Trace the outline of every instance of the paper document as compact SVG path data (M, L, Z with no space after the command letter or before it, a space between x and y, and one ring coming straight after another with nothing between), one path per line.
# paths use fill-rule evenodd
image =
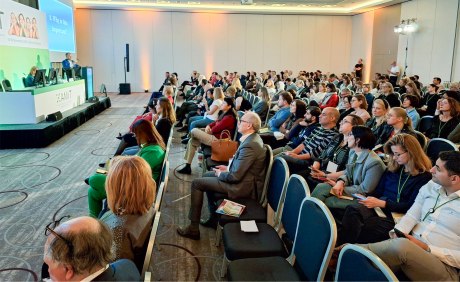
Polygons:
M255 220L251 220L249 221L240 221L241 229L244 232L259 232L256 224Z

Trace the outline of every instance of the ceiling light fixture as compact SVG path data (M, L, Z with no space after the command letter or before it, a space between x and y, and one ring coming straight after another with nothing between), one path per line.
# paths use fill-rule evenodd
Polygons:
M394 32L403 35L412 33L417 31L418 27L417 20L416 18L412 18L410 19L402 20L400 24L394 27Z

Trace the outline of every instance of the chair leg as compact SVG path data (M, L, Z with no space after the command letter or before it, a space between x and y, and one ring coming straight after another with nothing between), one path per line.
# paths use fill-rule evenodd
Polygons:
M220 272L220 278L224 278L225 277L227 273L228 259L226 257L225 252L223 256L221 271Z
M222 232L223 228L219 225L218 224L216 231L215 246L218 247L220 246L220 244L222 237Z

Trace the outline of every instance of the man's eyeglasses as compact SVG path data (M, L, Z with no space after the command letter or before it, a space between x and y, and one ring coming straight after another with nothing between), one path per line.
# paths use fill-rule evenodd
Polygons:
M239 120L241 124L243 122L249 123L251 122L241 119Z
M52 234L57 238L65 242L68 248L69 248L69 251L72 255L73 251L73 245L71 241L65 238L61 235L59 234L55 231L54 230L61 222L64 218L70 218L70 216L68 215L66 215L57 220L50 223L45 227L45 236L50 236L48 235Z

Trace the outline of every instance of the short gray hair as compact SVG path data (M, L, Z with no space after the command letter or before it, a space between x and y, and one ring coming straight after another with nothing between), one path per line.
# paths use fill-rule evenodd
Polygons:
M247 122L251 123L252 126L255 132L258 132L261 126L261 120L258 114L254 112L248 112L245 114L248 118Z

